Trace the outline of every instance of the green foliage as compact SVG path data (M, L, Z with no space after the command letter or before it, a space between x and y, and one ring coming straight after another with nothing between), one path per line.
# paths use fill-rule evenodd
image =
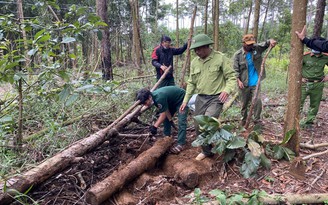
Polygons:
M208 198L204 196L203 197L201 190L199 188L195 188L194 193L193 191L193 196L186 196L189 198L193 198L192 203L198 205L200 205L204 203L204 202L208 202Z
M244 159L241 167L240 172L245 178L249 178L253 176L261 165L267 169L271 168L271 164L269 159L265 156L259 143L264 140L262 138L254 134L246 140L231 133L221 128L219 121L215 118L203 115L199 115L194 117L199 126L200 135L192 142L192 146L213 145L212 152L222 155L225 162L232 160L236 154L238 149L243 151L244 155Z
M291 150L289 148L285 147L285 145L291 138L295 133L297 131L293 130L288 130L283 140L280 144L272 146L269 143L266 147L266 153L268 153L268 154L276 159L285 159L289 161L290 161L295 157L295 153Z
M212 198L208 198L202 195L201 189L197 188L194 190L193 197L192 195L186 196L193 199L193 203L196 204L200 204L210 201L208 200L213 200L217 201L221 205L234 205L238 204L253 205L260 205L264 204L259 200L262 198L268 195L265 191L253 190L251 194L240 193L230 194L227 192L217 189L211 190L209 193Z

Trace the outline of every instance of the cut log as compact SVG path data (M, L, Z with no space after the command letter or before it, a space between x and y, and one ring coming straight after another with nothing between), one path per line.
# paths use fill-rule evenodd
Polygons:
M106 178L102 181L94 185L86 194L86 201L93 205L99 204L103 202L110 197L127 183L134 179L140 175L145 171L151 168L153 168L158 159L164 154L173 143L173 139L171 137L167 137L158 140L153 147L144 152L131 162L124 168L121 170L116 170L113 174Z
M166 159L163 168L164 171L175 178L177 182L185 185L189 188L195 188L199 183L201 176L206 175L210 169L211 171L211 167L214 161L210 160L210 159L199 161L187 159L183 159L183 157L179 157L175 155L169 155Z

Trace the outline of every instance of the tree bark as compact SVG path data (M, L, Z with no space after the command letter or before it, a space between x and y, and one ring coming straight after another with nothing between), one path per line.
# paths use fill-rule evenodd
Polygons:
M137 68L139 69L141 65L140 45L140 41L139 36L140 36L138 32L139 31L138 26L139 28L138 21L138 5L137 0L130 0L131 12L132 17L133 35L133 51Z
M195 6L194 9L190 27L188 39L188 45L187 47L185 60L182 68L180 82L180 86L181 88L185 88L185 79L184 81L186 71L187 69L187 64L189 67L190 63L190 47L191 41L190 39L192 38L194 26L195 17L196 17L197 6Z
M213 30L214 30L213 34L214 46L214 50L218 51L219 49L219 0L214 0L215 4L213 10L214 8L214 13L213 22L214 26Z
M250 1L249 11L246 21L245 29L244 30L244 34L247 34L248 33L250 20L252 11L252 1Z
M303 54L303 45L300 41L295 34L295 31L303 30L302 29L306 22L306 16L307 0L298 0L297 3L294 0L293 9L291 39L291 45L290 62L288 72L288 102L287 106L285 119L284 124L284 136L286 136L287 132L293 130L295 131L286 145L290 149L295 152L296 156L299 156L299 115L301 92L301 74Z
M256 0L255 3L254 19L254 21L253 34L256 40L257 40L258 34L258 28L259 20L260 12L260 8L261 0Z
M111 175L103 180L104 181L99 182L89 190L86 194L86 201L91 204L94 205L100 204L110 197L113 194L124 186L126 183L131 181L140 175L145 171L149 169L153 168L158 159L164 154L173 143L173 139L170 137L165 137L165 138L157 140L153 147L144 152L140 155L134 160L121 170L116 171Z
M208 0L205 0L205 4L204 19L204 33L207 34L208 34Z

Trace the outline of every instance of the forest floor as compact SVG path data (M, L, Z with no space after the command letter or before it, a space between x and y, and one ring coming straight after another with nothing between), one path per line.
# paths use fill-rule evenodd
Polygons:
M215 189L219 189L228 193L250 193L254 190L263 190L270 194L296 193L300 194L317 193L328 193L328 176L326 172L328 164L328 154L312 158L306 161L305 176L295 176L290 169L290 161L271 159L271 169L267 170L263 168L259 169L255 177L247 179L243 178L239 171L241 163L235 160L227 164L217 155L197 162L195 158L201 151L200 147L192 147L191 144L195 137L193 126L189 123L186 148L178 155L167 153L156 165L154 169L148 171L125 186L117 193L102 204L146 204L150 205L186 204L191 203L192 199L185 196L194 194L194 189L186 187L172 170L176 163L189 165L185 162L191 162L200 168L199 172L201 173L197 187L201 190L204 196L208 196L208 192ZM133 160L143 151L151 147L154 141L147 138L127 138L112 138L91 152L86 154L80 162L53 176L43 183L33 189L28 195L39 204L87 204L84 197L86 192L91 186L100 181ZM328 142L328 89L325 88L324 99L321 104L315 125L309 129L301 129L300 134L302 143L310 142L316 144ZM268 117L264 117L261 134L267 140L282 141L283 120L273 120L278 113L284 112L285 106L268 106L264 104L264 111ZM147 133L148 127L140 124L132 123L124 128L124 133L130 134ZM327 150L323 147L316 150L301 148L300 153L301 157L317 152ZM278 96L266 104L286 101L286 96ZM99 129L106 125L97 124Z

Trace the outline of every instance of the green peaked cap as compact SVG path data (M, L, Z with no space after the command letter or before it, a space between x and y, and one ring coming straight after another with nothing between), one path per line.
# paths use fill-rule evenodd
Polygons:
M209 45L215 43L205 34L199 34L194 37L193 38L191 44L190 49L192 49L206 45Z

